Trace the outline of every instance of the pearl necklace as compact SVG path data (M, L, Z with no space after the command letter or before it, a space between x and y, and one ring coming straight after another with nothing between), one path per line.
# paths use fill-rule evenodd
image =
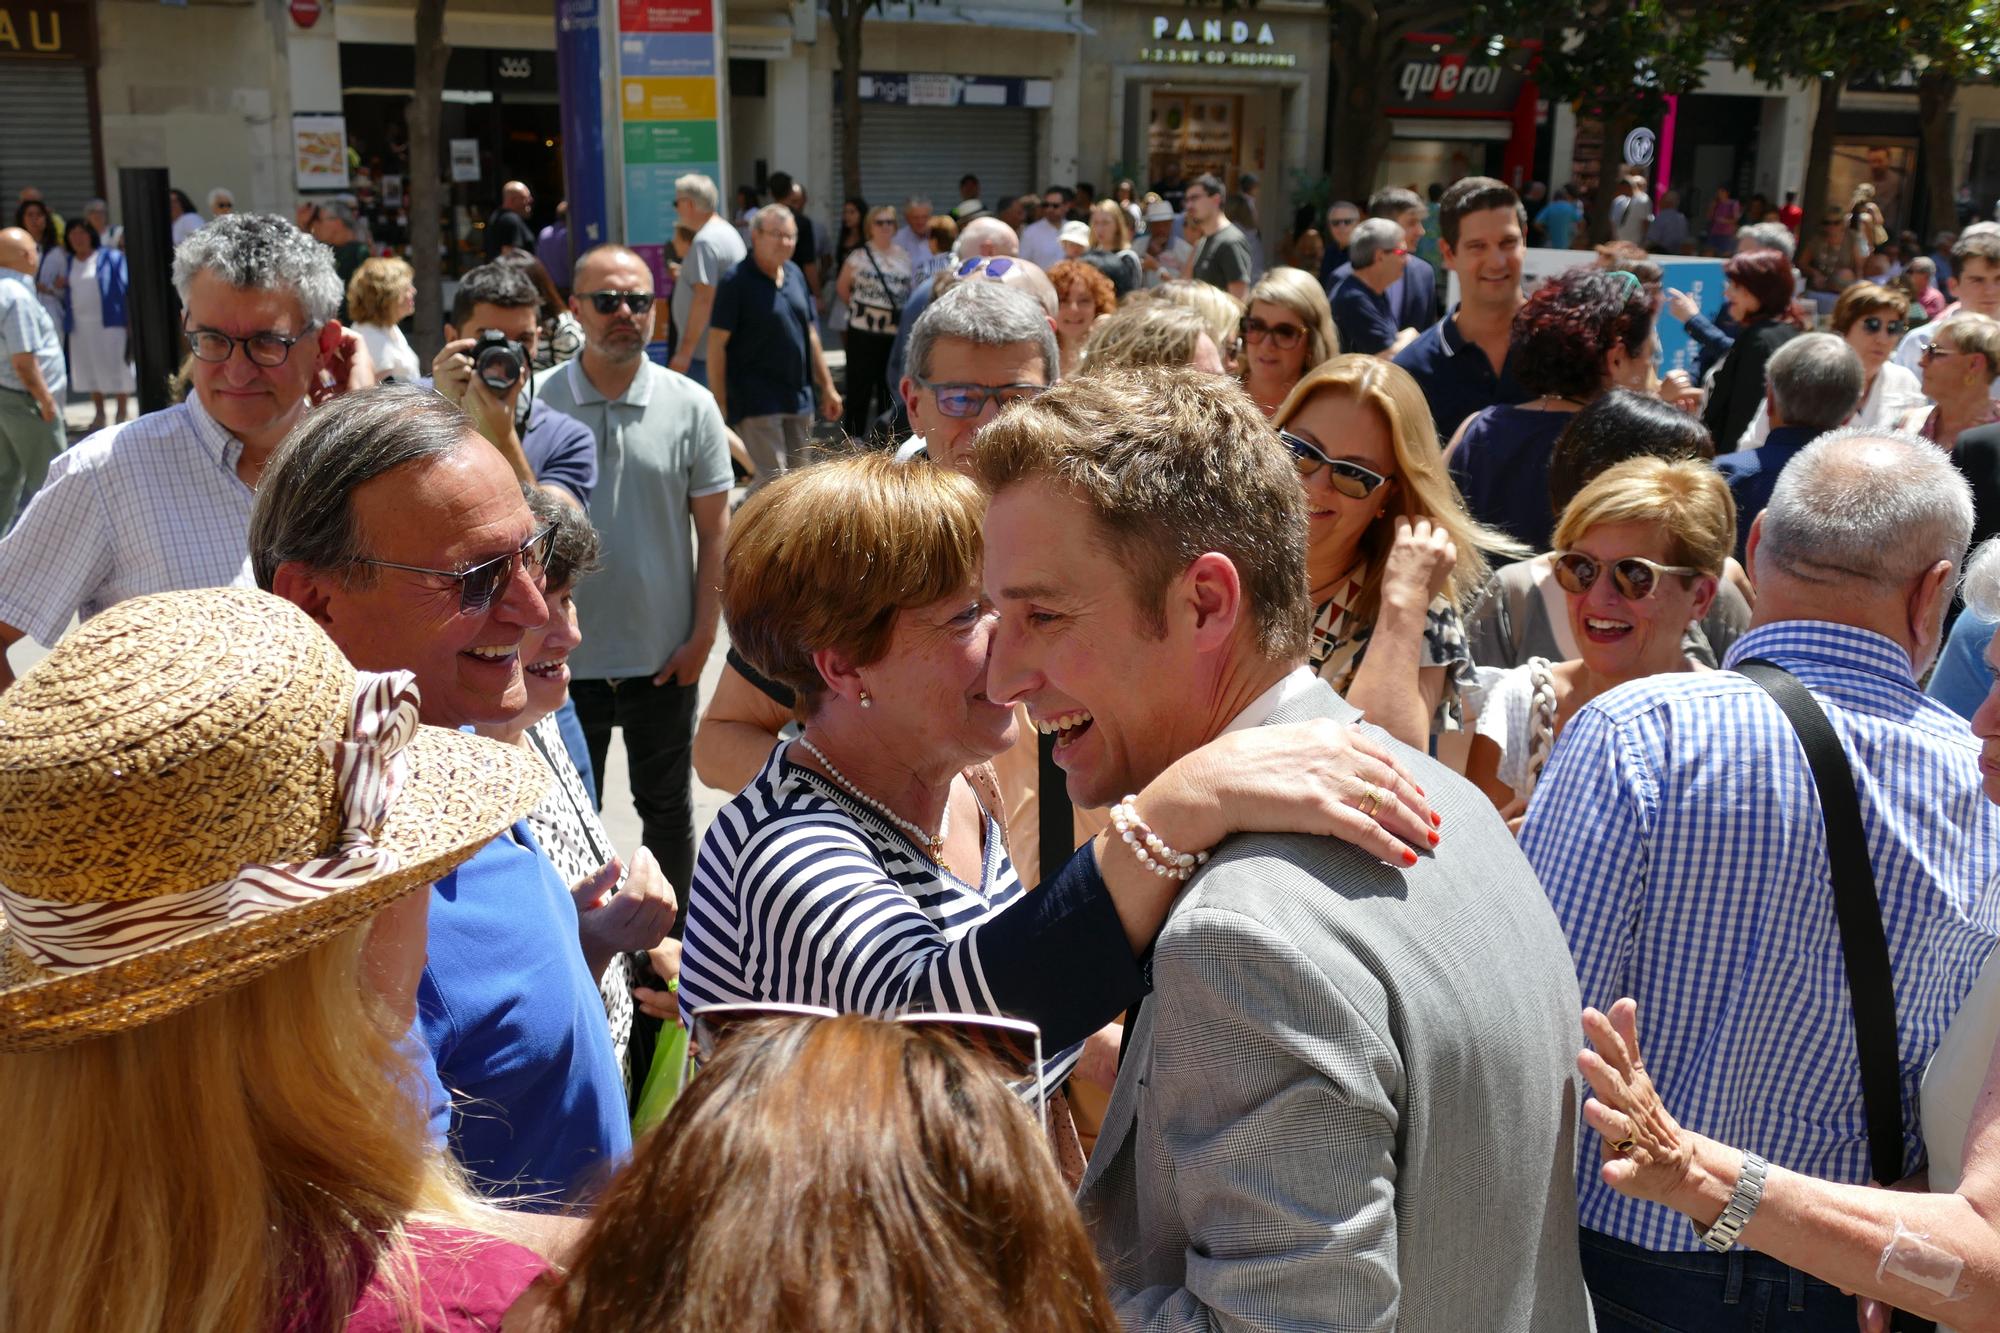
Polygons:
M949 831L949 799L948 795L940 826L935 834L929 833L916 823L897 814L885 804L864 792L837 767L820 748L802 735L797 738L797 743L814 756L838 786L911 837L917 845L926 849L932 860L941 864L943 860L944 843Z

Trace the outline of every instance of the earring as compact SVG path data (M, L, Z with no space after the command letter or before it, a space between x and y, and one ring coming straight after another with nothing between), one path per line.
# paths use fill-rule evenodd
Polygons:
M860 693L859 698L860 705L864 710L872 707L872 698L864 688Z

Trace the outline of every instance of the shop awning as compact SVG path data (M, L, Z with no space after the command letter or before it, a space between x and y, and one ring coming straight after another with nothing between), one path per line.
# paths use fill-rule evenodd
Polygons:
M1097 31L1077 17L1058 12L1020 8L996 8L923 3L896 3L892 0L887 1L867 15L869 21L947 26L972 26L1093 37Z

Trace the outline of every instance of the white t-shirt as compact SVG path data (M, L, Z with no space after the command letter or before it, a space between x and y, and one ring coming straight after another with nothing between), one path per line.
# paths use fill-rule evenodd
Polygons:
M421 375L420 363L399 327L357 324L355 328L367 348L375 366L378 381L413 382Z

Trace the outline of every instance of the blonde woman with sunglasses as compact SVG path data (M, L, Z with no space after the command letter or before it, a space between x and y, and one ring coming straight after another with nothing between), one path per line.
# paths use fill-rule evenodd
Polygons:
M1241 358L1241 377L1247 391L1267 417L1275 412L1306 373L1339 353L1340 347L1326 295L1317 280L1303 269L1280 266L1269 271L1249 290L1241 332L1244 348Z
M1617 686L1655 674L1707 669L1689 656L1683 642L1690 627L1708 615L1734 544L1737 512L1726 482L1706 460L1642 457L1616 464L1583 487L1564 509L1554 535L1554 576L1562 590L1579 658L1555 664L1540 656L1489 679L1483 693L1467 773L1517 827L1553 746L1567 720L1592 699Z
M1308 511L1307 573L1316 610L1309 652L1311 667L1374 722L1407 744L1426 749L1429 737L1464 725L1461 692L1473 677L1462 617L1487 579L1487 553L1522 555L1522 547L1471 519L1446 473L1428 405L1415 380L1404 370L1372 356L1341 355L1305 374L1272 418L1297 465Z

